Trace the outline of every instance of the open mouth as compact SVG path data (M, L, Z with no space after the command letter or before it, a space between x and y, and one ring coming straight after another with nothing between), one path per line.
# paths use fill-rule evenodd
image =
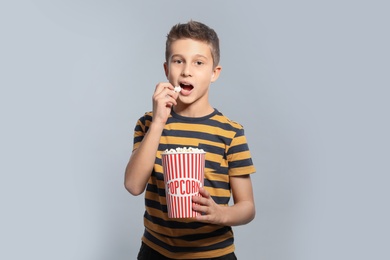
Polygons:
M182 90L188 91L188 92L192 90L193 88L194 87L190 84L182 83L180 83L180 88L181 86Z

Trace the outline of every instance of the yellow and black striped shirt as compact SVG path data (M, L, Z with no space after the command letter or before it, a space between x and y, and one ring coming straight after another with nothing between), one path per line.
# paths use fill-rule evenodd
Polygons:
M243 127L239 124L230 120L216 109L210 115L198 118L183 117L172 111L164 128L156 156L155 164L145 192L145 205L146 209L144 217L145 232L141 240L155 250L169 258L178 259L189 259L219 257L234 251L234 239L231 227L208 224L194 221L194 219L172 219L168 218L167 212L161 154L166 149L174 149L178 147L195 147L206 151L205 175L204 186L210 193L215 202L222 205L228 205L231 195L229 176L247 175L255 172ZM152 113L149 112L139 119L135 128L134 139L134 149L137 149L149 127L152 120Z

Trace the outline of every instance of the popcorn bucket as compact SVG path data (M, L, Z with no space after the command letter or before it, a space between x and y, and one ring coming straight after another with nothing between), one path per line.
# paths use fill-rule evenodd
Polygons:
M192 196L199 196L199 188L204 186L205 152L193 153L195 152L180 152L178 153L162 153L162 163L164 175L168 216L170 218L192 218L201 214L192 210Z

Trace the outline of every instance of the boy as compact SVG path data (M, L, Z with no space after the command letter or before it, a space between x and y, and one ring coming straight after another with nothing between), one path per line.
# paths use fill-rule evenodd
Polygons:
M219 39L214 30L199 22L191 21L186 24L176 24L167 35L166 48L166 60L164 68L168 82L158 83L153 96L153 110L139 119L135 128L133 152L126 168L125 177L125 187L132 195L139 195L145 191L145 208L144 221L145 229L140 250L138 260L181 259L235 259L232 226L247 224L255 217L255 208L250 174L255 172L242 126L235 122L231 121L210 104L208 98L210 84L218 79L221 69L219 62ZM193 210L203 213L195 219L169 219L167 214L161 157L161 153L166 149L174 149L178 147L195 147L206 151L206 158L204 188L199 189L201 196L192 197ZM235 205L227 205L232 194ZM174 86L181 86L181 92L174 91Z

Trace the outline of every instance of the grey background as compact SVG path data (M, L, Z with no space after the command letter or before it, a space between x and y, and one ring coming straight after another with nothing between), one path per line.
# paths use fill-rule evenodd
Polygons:
M211 86L211 102L226 115L244 125L252 153L258 171L253 177L257 210L257 218L248 225L235 228L238 259L297 260L347 259L389 259L390 226L389 193L390 170L389 75L390 64L389 7L388 1L283 1L73 1L2 1L0 5L0 94L1 131L0 198L1 202L0 227L0 259L67 259L82 260L135 259L142 233L143 196L133 197L122 187L124 170L132 148L132 133L137 119L151 108L151 97L156 83L165 80L163 69L165 35L173 24L191 19L202 21L215 29L220 35L223 70L220 79Z

